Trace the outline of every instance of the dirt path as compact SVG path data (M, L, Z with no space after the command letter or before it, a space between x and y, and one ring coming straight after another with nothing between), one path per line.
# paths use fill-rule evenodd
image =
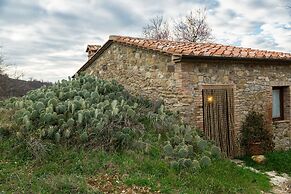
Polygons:
M291 194L291 177L284 173L282 174L278 174L277 172L273 171L266 172L262 172L251 167L247 167L243 161L235 159L236 160L231 160L239 166L250 170L254 172L259 173L266 174L270 179L270 183L271 183L273 187L270 193L279 194ZM264 191L263 193L265 193Z
M270 177L270 181L273 186L272 192L278 194L290 194L291 192L291 177L284 173L284 174L279 175L274 171L270 171L272 172L266 172L264 173Z

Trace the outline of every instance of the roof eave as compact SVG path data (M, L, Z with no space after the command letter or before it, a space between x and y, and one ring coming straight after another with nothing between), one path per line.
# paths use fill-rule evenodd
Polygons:
M227 61L231 61L229 60L238 61L243 61L247 62L247 61L266 62L277 62L291 64L291 59L282 59L266 58L262 58L238 57L232 57L214 56L202 56L184 55L176 55L175 58L176 60L173 62L190 62L202 60L210 60Z

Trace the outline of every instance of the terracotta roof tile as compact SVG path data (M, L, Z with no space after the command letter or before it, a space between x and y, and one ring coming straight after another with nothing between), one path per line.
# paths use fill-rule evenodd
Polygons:
M219 50L218 50L213 54L217 56L219 55L222 55L224 51L224 49L223 48L219 48Z
M209 52L211 52L211 54L215 53L218 49L214 47L213 46L210 50L209 48Z
M168 47L168 52L174 52L175 51L175 47L170 47L169 49Z
M223 54L225 56L231 56L232 55L232 51L230 50L225 50Z
M262 59L266 58L271 59L278 59L291 60L291 53L286 53L254 49L223 45L219 44L211 43L201 43L181 42L165 40L159 40L136 38L132 37L118 36L110 36L109 39L115 42L125 43L126 44L131 45L162 52L170 54L180 55L197 56L202 56L225 57L250 58L258 58Z
M246 50L242 50L240 53L240 57L247 57L248 55L247 51ZM257 57L257 54L254 56Z
M178 54L182 54L182 52L183 50L179 48L177 49L175 49L175 53Z
M184 50L183 50L182 54L185 55L190 55L192 52L192 50L188 49Z
M255 57L256 53L255 55L255 51L250 51L249 54L250 57ZM271 55L270 54L270 56L271 56Z
M139 43L138 41L138 46L143 46L145 43L145 41L140 41Z

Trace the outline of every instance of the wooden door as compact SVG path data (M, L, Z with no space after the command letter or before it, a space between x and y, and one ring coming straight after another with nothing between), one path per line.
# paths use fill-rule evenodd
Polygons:
M235 157L234 150L234 132L233 134L234 123L233 114L234 116L233 97L233 89L229 88L224 89L202 89L203 99L203 110L204 132L207 139L214 141L216 145L220 147L222 152L226 154L229 157Z

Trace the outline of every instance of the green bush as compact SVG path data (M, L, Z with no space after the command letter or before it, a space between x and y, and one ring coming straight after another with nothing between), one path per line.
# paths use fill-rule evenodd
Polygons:
M25 96L21 98L12 98L1 103L4 108L17 110L12 119L16 121L18 127L15 133L20 138L39 138L43 140L49 140L54 143L68 143L72 145L91 146L102 148L106 150L117 150L131 149L133 144L145 134L145 127L141 121L146 120L150 121L149 126L157 131L163 129L163 133L169 130L168 125L172 125L173 122L179 121L176 116L165 111L161 103L157 108L156 104L142 97L134 97L120 85L115 81L105 81L93 76L86 75L67 80L62 80L49 87L44 87L30 92Z
M194 170L198 170L202 167L208 167L211 163L211 159L217 159L221 158L220 148L203 139L198 135L197 131L189 126L185 125L175 125L173 130L169 132L168 137L170 141L166 141L163 148L164 154L167 160L169 160L172 167L176 169L181 169L186 168Z
M44 87L30 92L25 96L21 98L12 98L1 104L7 109L16 110L12 117L16 124L18 129L13 132L18 139L33 140L39 144L47 142L75 146L81 146L92 147L110 151L137 150L146 153L152 153L151 149L157 150L155 152L162 150L166 158L173 167L178 169L185 168L199 169L201 165L206 167L209 163L205 157L218 158L220 155L220 150L207 141L202 139L195 129L182 123L177 114L167 111L161 101L155 102L139 96L133 96L115 81L105 81L93 76L86 75L77 77L72 79L60 81L49 87ZM204 161L200 164L196 161Z
M250 144L258 142L262 143L262 147L264 150L264 152L270 151L273 149L274 145L273 141L273 137L271 133L267 128L266 126L266 122L263 114L254 111L250 111L247 115L243 123L241 128L242 136L241 142L242 146L246 149L247 153L250 148Z

